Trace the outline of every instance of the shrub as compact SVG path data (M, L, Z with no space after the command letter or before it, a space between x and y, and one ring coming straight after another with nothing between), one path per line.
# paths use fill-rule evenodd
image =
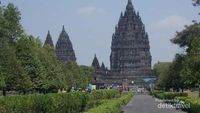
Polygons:
M86 112L84 113L119 113L120 111L121 106L120 108L120 106L129 102L133 95L134 94L124 94L119 98L117 98L109 100L110 99L104 100L101 102L103 103L98 106L89 110Z
M91 99L93 100L104 99L108 99L120 97L120 95L118 91L116 90L95 90L97 91L93 91L91 94Z
M39 95L20 96L5 97L0 99L0 103L5 107L1 107L0 110L1 113L76 113L82 111L85 107L89 98L89 96L88 94L80 93L82 94L76 93L71 93L67 94L57 94Z
M187 111L189 113L199 113L200 111L200 98L188 97L177 97L176 99L183 101L184 101L185 104L189 104L191 106L188 108L183 108L183 110Z
M150 93L152 94L151 95L155 96L156 98L163 99L169 99L167 100L174 99L176 97L185 97L189 95L186 93L172 92L168 92L158 91L154 91Z
M24 96L16 96L4 97L0 97L0 113L76 113L83 112L85 109L90 108L92 107L92 103L100 104L100 100L103 99L109 99L118 97L119 93L116 91L110 90L107 90L103 91L96 91L90 94L88 93L84 93L80 92L72 93L52 94L43 95L41 94L28 95Z

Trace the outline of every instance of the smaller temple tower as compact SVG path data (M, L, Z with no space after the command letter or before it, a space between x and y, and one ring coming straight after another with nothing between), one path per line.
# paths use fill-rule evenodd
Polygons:
M44 46L48 45L52 47L53 49L54 47L53 41L51 36L50 31L48 31L47 36L45 41Z
M95 70L99 70L100 69L100 65L98 60L96 54L95 55L92 63L92 67L96 68L95 69Z
M96 84L98 81L99 83L99 81L101 77L101 68L97 57L95 53L95 55L93 61L91 65L93 67L95 72L94 73L92 82Z
M76 62L75 51L74 53L73 46L68 35L65 30L64 25L62 31L63 32L61 32L58 40L56 44L56 54L59 61L63 62L72 61Z
M106 68L104 64L104 62L102 62L101 66L101 70L104 71L106 70Z

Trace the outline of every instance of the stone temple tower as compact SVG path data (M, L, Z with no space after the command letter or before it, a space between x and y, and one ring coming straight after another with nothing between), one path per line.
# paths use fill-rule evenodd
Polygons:
M75 52L74 52L72 43L71 42L68 35L65 30L64 25L62 31L63 32L61 32L58 40L56 44L56 54L59 61L63 62L72 61L76 62Z
M115 29L115 32L112 37L111 49L110 62L111 71L115 74L119 74L121 76L137 76L135 77L142 76L150 76L151 74L151 60L152 60L150 52L150 47L149 42L148 35L145 31L145 27L138 12L135 11L131 0L128 0L128 5L127 3L126 9L124 13L121 13L118 24Z
M48 45L54 48L54 46L53 41L51 35L49 30L45 41L44 46L47 45Z
M96 70L100 69L100 65L98 60L96 54L95 54L92 64L92 68L93 66Z

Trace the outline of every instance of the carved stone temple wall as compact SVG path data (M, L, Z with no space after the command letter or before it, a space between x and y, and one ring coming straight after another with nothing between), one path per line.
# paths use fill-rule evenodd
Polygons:
M152 77L152 73L151 64L152 58L150 52L150 48L148 36L147 32L145 30L145 25L144 25L138 12L135 11L131 0L128 0L128 4L127 4L125 12L120 15L119 21L115 28L115 32L112 37L111 49L110 62L110 70L105 73L103 70L101 75L101 73L96 74L100 77L96 81L96 83L109 84L122 84L125 80L129 85L133 82L138 85L142 85L145 81L143 79Z

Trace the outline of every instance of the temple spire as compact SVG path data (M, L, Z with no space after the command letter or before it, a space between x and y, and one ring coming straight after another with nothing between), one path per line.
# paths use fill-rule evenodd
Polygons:
M52 47L54 47L53 41L49 30L48 31L47 36L45 41L44 46L49 45Z
M104 66L104 62L102 62L101 66L101 70L105 71L106 69L105 64Z
M121 12L120 18L124 17L123 16L123 12Z
M128 0L128 5L127 3L126 10L124 15L126 18L129 14L129 16L132 15L132 16L135 15L135 11L132 3L132 0Z
M132 0L128 0L128 3L126 9L129 10L133 10L133 7Z
M63 24L62 31L63 32L65 32L65 28Z
M72 43L68 35L65 30L64 26L63 25L62 32L61 31L60 35L56 44L56 53L58 60L62 62L66 62L71 61L76 62L76 58Z
M99 62L97 58L96 54L95 54L92 64L92 65L95 69L99 69L100 67Z
M62 30L60 34L59 38L65 39L69 41L71 44L70 38L69 40L69 36L65 29L64 24L62 27Z

